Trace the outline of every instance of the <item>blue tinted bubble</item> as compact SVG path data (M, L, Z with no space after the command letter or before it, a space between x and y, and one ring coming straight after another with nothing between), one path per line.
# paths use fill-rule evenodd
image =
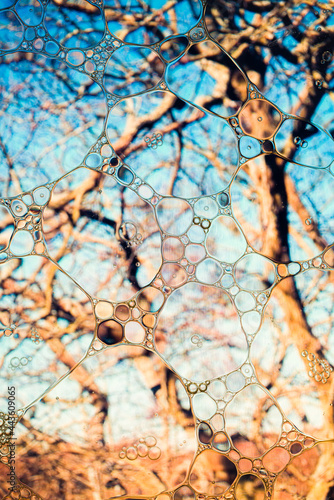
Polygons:
M48 41L50 42L47 42L45 47L45 51L50 54L53 55L57 54L58 50L59 50L59 46L53 41Z
M86 165L91 168L96 168L100 165L102 160L100 156L101 155L95 154L97 153L93 153L89 155L88 156L86 159Z
M25 32L25 39L29 41L33 40L35 37L36 36L35 29L30 27L31 28L27 28Z

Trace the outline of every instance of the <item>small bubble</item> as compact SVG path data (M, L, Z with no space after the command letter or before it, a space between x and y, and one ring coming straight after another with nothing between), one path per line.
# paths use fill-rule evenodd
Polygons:
M325 51L322 55L323 60L326 62L330 61L332 58L332 53L329 51Z
M14 367L18 367L20 365L20 361L19 358L15 357L11 359L11 365Z
M135 460L137 458L138 454L138 453L135 447L129 447L127 450L126 455L129 460Z
M308 218L305 220L305 224L307 225L311 225L312 223L312 218Z
M190 31L190 36L193 40L197 41L202 39L205 38L205 33L203 29L199 27L197 28L195 28Z
M145 438L145 442L148 447L152 447L156 445L157 441L155 437L153 436L147 436L149 437Z
M258 117L257 119L260 123L262 121L262 117Z
M199 344L197 343L201 342L201 339L199 335L193 335L191 338L191 342L195 344Z

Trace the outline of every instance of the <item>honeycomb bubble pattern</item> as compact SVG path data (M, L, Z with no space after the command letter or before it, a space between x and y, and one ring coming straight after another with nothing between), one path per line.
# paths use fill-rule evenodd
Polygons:
M265 172L263 158L276 158L276 168L284 164L292 205L298 180L307 187L307 175L333 193L333 138L324 128L285 111L267 99L209 29L206 2L194 1L188 18L170 32L165 2L157 2L162 28L160 39L145 38L139 31L106 20L103 1L77 2L84 8L80 20L83 32L73 30L71 17L56 2L13 0L0 12L2 29L8 30L0 45L0 55L10 61L11 54L33 54L33 58L44 56L86 77L102 95L106 105L102 128L79 162L63 168L63 174L16 194L3 192L0 201L2 220L10 221L11 232L4 234L0 253L1 299L1 347L5 360L4 377L9 379L24 369L33 370L37 350L47 344L54 357L45 360L45 373L49 363L59 363L53 379L46 372L40 385L34 386L19 409L18 421L83 365L117 349L139 347L158 357L177 377L180 388L186 392L195 429L196 449L183 483L151 494L143 491L144 499L169 500L216 498L239 500L246 482L253 482L266 500L274 497L275 483L295 458L324 442L334 441L328 435L321 439L302 431L286 414L278 396L271 393L255 364L258 337L266 335L268 312L280 294L288 294L286 285L315 271L333 281L334 259L334 231L332 222L323 227L305 202L302 212L303 220L291 219L291 251L277 255L266 240L259 240L259 227L265 232L271 228L265 213L258 214L251 190L243 191L246 180L251 187ZM206 149L221 175L204 185L183 179L182 186L172 160L168 177L157 172L167 164L178 119L185 129L198 126L197 155L194 159L194 177L200 174L195 164ZM233 426L243 425L236 415L249 400L262 398L274 416L268 425L274 437L251 452L232 438ZM230 69L230 77L239 78L239 98L232 103L224 96L224 80L219 87L212 79L204 86L199 66L192 58L192 54L208 50ZM316 342L302 339L298 345L300 361L305 365L310 381L323 398L322 384L332 383L333 369ZM145 434L119 450L120 461L157 460L165 453L153 435ZM213 156L200 123L222 127L222 158ZM217 473L208 480L201 479L201 471L217 460L236 471L231 485ZM34 281L41 287L37 315L30 315L25 304ZM1 462L7 464L8 416L1 412ZM41 498L20 482L15 495L4 498ZM185 318L197 315L200 322L207 322L208 331L190 329ZM62 303L67 317L61 322L51 305L51 296ZM145 106L159 123L156 130L145 129ZM305 251L298 237L297 232L316 243ZM223 331L211 320L214 316L227 318ZM221 101L214 109L203 96L207 93ZM333 56L329 50L323 52L321 64L329 65ZM323 218L333 218L333 202L328 202ZM53 317L54 331L45 327L45 317ZM166 109L176 103L181 104L173 109L173 116L164 116ZM88 243L87 226L94 236L95 242ZM89 263L97 259L100 275ZM178 331L172 331L172 318L177 321ZM18 338L31 346L22 350ZM274 313L270 313L271 328L275 327ZM184 345L182 358L174 355ZM203 304L209 296L211 305L206 309ZM233 343L234 360L228 353ZM66 343L59 339L66 332ZM142 136L135 130L143 127Z

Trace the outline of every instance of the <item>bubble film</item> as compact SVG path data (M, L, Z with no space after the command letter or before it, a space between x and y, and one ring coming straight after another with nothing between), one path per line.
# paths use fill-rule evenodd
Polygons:
M0 492L2 499L23 500L126 500L331 500L334 496L334 341L333 318L334 276L333 1L283 2L212 0L3 0L0 9L0 369Z

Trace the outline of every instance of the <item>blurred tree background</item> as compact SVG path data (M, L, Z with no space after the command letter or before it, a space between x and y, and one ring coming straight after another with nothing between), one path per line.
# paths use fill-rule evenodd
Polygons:
M194 0L3 0L0 11L0 78L1 94L0 161L0 327L1 405L0 492L3 498L84 499L132 498L185 500L205 497L240 500L330 500L334 498L333 399L334 184L333 99L334 2L248 0L199 2ZM17 492L8 493L8 386L16 386L16 408L26 409L15 429Z

